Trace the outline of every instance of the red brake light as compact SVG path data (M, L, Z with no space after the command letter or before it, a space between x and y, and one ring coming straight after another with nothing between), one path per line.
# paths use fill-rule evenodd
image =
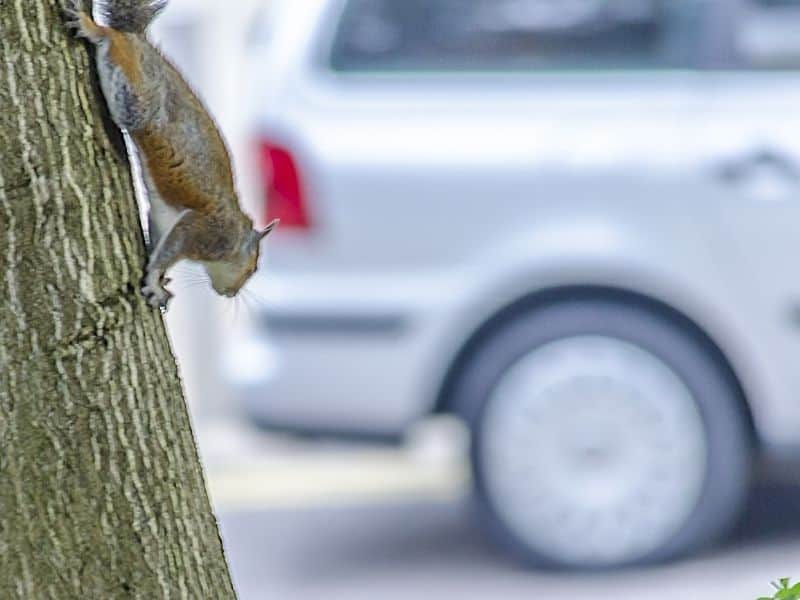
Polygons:
M299 172L296 162L290 152L285 149L267 142L262 142L260 148L260 158L262 175L264 179L267 222L280 218L280 228L294 228L307 229L310 225L306 207L304 191Z

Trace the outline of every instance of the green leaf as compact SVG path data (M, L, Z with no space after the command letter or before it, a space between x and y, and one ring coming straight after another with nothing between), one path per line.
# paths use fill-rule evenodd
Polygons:
M775 596L775 600L800 600L800 591L796 586L792 588L785 587L779 591ZM788 582L786 585L788 586Z
M800 600L800 582L790 587L791 583L791 578L782 578L777 582L771 582L772 587L777 591L773 597L762 597L757 600Z

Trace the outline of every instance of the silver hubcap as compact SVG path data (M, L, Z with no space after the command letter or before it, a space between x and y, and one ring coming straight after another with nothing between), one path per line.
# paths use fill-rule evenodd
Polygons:
M545 556L568 563L592 566L635 560L657 549L676 533L695 508L703 486L706 467L705 434L701 416L688 388L666 363L636 345L611 337L588 336L567 338L547 344L524 356L505 373L490 396L482 425L482 464L486 488L501 519L525 544Z

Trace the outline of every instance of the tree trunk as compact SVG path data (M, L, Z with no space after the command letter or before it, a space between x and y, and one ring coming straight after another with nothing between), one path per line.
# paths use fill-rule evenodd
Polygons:
M101 121L101 104L90 84L93 66L84 45L69 38L62 25L58 0L0 0L0 598L193 598L230 598L234 595L202 473L176 367L160 314L147 308L139 292L145 254L129 170L115 154Z

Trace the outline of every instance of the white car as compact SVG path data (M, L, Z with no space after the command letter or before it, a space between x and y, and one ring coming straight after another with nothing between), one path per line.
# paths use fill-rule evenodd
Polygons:
M472 464L486 522L504 543L531 563L582 568L610 567L668 559L713 544L737 522L756 462L800 458L800 99L800 3L765 0L310 0L275 3L270 25L256 36L261 76L257 125L270 215L283 219L281 230L269 239L266 262L255 284L266 301L255 325L232 353L231 381L253 420L268 427L333 435L399 436L420 419L439 412L462 416L472 430Z

